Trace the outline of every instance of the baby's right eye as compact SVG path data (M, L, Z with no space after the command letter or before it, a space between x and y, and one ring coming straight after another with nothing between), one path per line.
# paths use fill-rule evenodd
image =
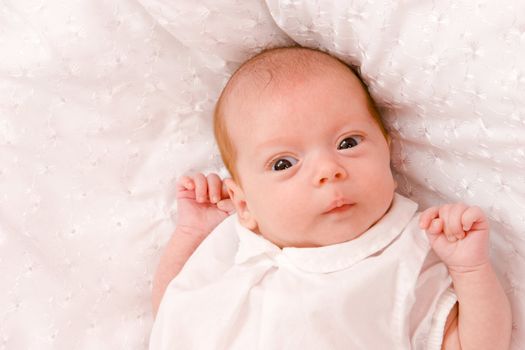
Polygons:
M291 167L296 164L297 164L298 160L292 157L288 156L289 157L285 157L279 158L273 162L271 167L273 172L274 171L281 171Z

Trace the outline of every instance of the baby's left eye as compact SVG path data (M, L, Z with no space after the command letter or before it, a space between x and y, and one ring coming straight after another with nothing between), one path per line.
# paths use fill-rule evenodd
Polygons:
M337 148L338 149L348 149L356 146L362 141L362 137L361 136L353 135L355 136L348 137L342 140L339 144Z

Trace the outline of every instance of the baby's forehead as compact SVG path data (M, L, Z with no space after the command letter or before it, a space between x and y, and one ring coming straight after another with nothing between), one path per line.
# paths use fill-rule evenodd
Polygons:
M297 100L298 95L312 95L312 103L331 103L336 98L341 98L340 94L334 95L315 87L321 83L325 86L329 86L330 92L334 89L346 91L355 103L357 97L364 102L368 95L366 91L352 72L348 70L342 74L336 70L329 72L310 72L306 74L297 74L286 72L279 76L273 71L271 77L264 77L260 72L257 78L244 77L245 81L240 82L236 89L230 93L226 101L226 119L237 123L253 118L253 112L262 109L273 109L277 105L285 105ZM326 101L328 94L330 101ZM260 119L262 114L258 113ZM319 97L318 92L323 96Z
M313 50L300 48L300 49L285 50L264 54L249 61L239 68L232 77L223 91L222 98L225 109L231 112L226 114L228 118L242 115L242 111L253 107L264 98L277 98L291 89L301 88L306 89L310 88L309 82L314 82L313 76L328 76L341 77L342 73L352 80L357 80L352 71L342 62L322 52Z
M318 83L318 79L338 81L337 86L345 86L352 90L352 96L358 90L365 91L359 79L347 65L337 59L322 52L309 49L286 49L257 56L240 67L230 79L221 96L221 108L225 131L234 147L238 140L239 134L247 130L254 135L258 130L257 126L266 125L271 122L264 117L264 113L257 113L262 108L274 104L278 99L286 99L291 90L309 90ZM243 137L243 142L249 141ZM253 118L256 113L258 118Z
M277 50L262 54L245 63L237 70L228 83L225 89L226 94L241 95L251 92L260 93L261 91L269 88L274 89L284 89L289 85L313 75L320 74L336 74L342 68L349 70L342 62L322 52L313 50L300 48L301 49L281 50Z

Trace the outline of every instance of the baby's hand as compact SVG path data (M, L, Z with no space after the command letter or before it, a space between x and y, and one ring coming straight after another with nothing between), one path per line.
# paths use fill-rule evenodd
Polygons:
M488 243L489 227L489 223L486 217L480 208L476 206L470 207L462 203L448 204L438 207L432 207L421 213L420 220L420 228L425 229L430 242L433 249L450 270L460 272L469 271L489 262Z
M205 176L200 172L192 177L186 176L182 176L177 183L177 204L178 208L177 229L189 234L200 236L206 236L223 220L234 212L234 206L221 180L218 175L213 173Z

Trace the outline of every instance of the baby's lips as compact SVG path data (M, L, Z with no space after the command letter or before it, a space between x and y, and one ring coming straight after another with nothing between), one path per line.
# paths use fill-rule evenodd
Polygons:
M352 207L355 203L350 203L350 201L343 199L337 199L339 200L334 200L331 204L327 206L323 212L323 214L327 214L344 208L348 208Z

